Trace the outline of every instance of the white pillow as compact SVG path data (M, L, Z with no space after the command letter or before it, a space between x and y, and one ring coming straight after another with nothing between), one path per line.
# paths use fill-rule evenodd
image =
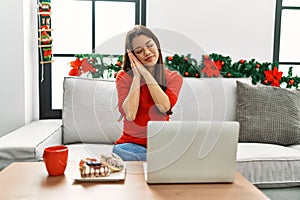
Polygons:
M63 106L62 114L63 126L63 144L78 143L101 143L112 144L119 138L122 132L123 123L118 121L120 114L117 107L117 92L114 80L107 80L91 79L75 77L65 77L64 81Z
M179 96L178 100L176 104L173 109L173 115L171 115L171 120L176 121L190 121L198 120L211 121L236 121L236 93L237 89L236 82L238 80L242 82L251 84L251 78L184 78L182 87Z

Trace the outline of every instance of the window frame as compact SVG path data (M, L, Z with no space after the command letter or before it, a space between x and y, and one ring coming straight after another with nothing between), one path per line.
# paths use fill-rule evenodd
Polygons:
M41 64L41 56L39 53L39 111L39 119L62 119L62 109L52 109L52 63ZM94 53L95 47L95 1L118 2L131 2L135 3L135 24L140 24L146 26L146 0L86 0L88 1L92 1L92 50ZM54 57L74 57L76 54L53 54Z
M286 61L282 62L279 60L280 48L281 29L282 17L282 11L286 9L287 10L299 10L300 13L300 7L296 6L283 6L282 3L283 0L277 0L276 2L275 21L275 25L274 40L273 59L274 64L275 62L279 64L277 65L300 65L300 62L292 62Z

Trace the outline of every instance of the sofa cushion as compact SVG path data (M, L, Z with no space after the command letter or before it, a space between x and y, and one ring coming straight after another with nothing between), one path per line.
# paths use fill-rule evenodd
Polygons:
M299 144L300 140L300 91L268 86L260 85L255 87L238 81L237 84L237 118L240 123L240 129L239 142L252 142L269 143L285 145Z
M236 80L247 83L251 83L251 78L199 78L201 79L194 78L184 78L182 87L179 96L177 103L173 109L173 114L170 119L173 120L182 120L186 121L193 120L204 120L208 121L212 120L216 121L220 121L224 120L229 121L236 121Z
M299 150L300 150L300 144L294 144L296 145L291 145L288 147L293 148Z
M92 143L104 143L111 144L121 135L123 123L118 121L120 115L117 108L117 93L114 81L81 78L77 77L66 77L64 81L63 110L63 142L66 144L81 142ZM245 78L236 79L222 78L203 78L199 79L191 78L184 78L182 88L177 103L173 109L173 115L171 115L171 120L225 120L232 121L236 120L235 103L236 105L236 80L248 83L251 83L251 79Z
M0 138L0 170L2 169L11 163L17 161L37 161L41 160L44 148L48 146L57 145L62 144L62 137L61 124L62 124L61 120L38 120L29 123L22 127Z
M104 80L73 77L66 77L63 84L64 88L63 97L63 109L62 113L63 127L63 143L66 144L82 142L83 143L102 143L111 144L115 142L122 132L122 122L118 120L120 116L117 105L117 93L114 80Z
M251 182L260 188L276 188L283 187L300 186L300 151L295 149L278 145L273 144L253 143L239 143L237 151L237 170Z

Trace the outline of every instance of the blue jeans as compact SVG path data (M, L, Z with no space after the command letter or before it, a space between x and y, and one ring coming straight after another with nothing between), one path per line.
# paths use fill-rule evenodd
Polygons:
M113 153L117 154L118 155L125 161L146 161L146 155L147 149L144 147L140 145L132 143L125 143L121 144L118 144L114 145L113 149Z

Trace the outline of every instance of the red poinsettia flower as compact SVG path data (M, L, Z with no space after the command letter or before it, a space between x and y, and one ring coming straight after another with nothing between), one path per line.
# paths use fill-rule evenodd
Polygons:
M219 60L215 62L215 64L216 68L220 71L222 67L222 62Z
M207 75L207 77L213 77L211 76L218 77L220 76L220 71L222 67L222 65L221 61L217 60L219 61L214 62L208 59L205 59L204 62L204 67L201 71L202 73Z
M86 58L84 58L81 64L82 70L84 73L85 73L93 69L93 66L88 62Z
M74 69L79 69L83 61L82 61L78 58L77 57L75 61L71 61L70 63L71 67L76 68Z
M83 73L78 69L74 68L70 70L69 75L72 76L79 76Z
M90 71L93 73L96 73L96 68L92 68Z
M272 70L268 70L264 71L265 77L269 84L270 82L271 84L271 86L279 87L280 85L280 81L282 77L283 72L279 72L277 67L276 67Z
M80 68L83 61L78 58L77 57L75 61L71 61L70 64L70 65L72 68L69 73L70 76L79 76L83 73L82 72Z

